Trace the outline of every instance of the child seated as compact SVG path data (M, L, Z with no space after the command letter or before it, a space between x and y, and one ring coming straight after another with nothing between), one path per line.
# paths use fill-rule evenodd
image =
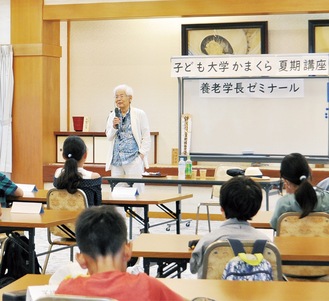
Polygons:
M147 301L167 300L173 301L177 300L182 301L184 298L175 293L158 280L143 273L136 275L130 274L126 272L127 264L131 257L132 251L132 243L127 241L127 229L125 221L114 206L94 206L84 210L78 218L76 225L76 240L81 253L76 254L76 259L82 268L87 268L89 275L80 276L62 281L55 293L95 297L102 297L113 298L122 301L140 300Z
M86 194L88 202L88 206L100 205L102 200L101 187L102 179L99 174L85 169L83 167L87 157L87 148L83 140L78 136L70 136L64 141L63 148L63 157L65 160L64 168L58 168L55 173L54 178L54 186L59 189L66 189L70 193L75 193L78 188L82 189Z
M269 240L268 236L260 231L252 227L248 222L252 217L256 215L261 206L262 200L262 191L261 186L250 178L242 176L238 176L231 179L223 184L220 191L219 203L220 203L222 213L224 214L227 220L220 225L218 229L202 237L194 249L190 262L190 269L192 273L198 273L198 278L201 278L203 267L203 257L206 249L212 242L229 238L243 240L251 240L262 239Z

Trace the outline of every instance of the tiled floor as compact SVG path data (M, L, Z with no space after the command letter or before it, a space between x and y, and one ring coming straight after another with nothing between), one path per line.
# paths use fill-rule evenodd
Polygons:
M193 199L187 201L187 200L182 201L182 212L196 212L197 204L201 201L209 199L211 188L195 187L183 187L183 192L193 193ZM52 274L61 267L69 263L69 249L51 254L47 270L47 273ZM47 229L36 229L36 236L35 240L36 248L36 252L38 253L46 251L49 245L47 239ZM150 233L170 233L174 235L176 230L174 225L171 225L170 230L167 232L167 223L159 226L150 228ZM187 227L185 223L181 224L181 234L195 234L195 221L192 221ZM177 192L177 187L171 186L160 186L146 186L146 190L154 190L158 191L159 189L168 191ZM208 233L208 228L207 221L201 220L199 224L199 234L202 235ZM275 203L279 196L276 194L271 194L270 199L270 210L274 210ZM196 278L196 275L189 272L189 266L187 270L182 274L182 278ZM134 225L133 236L134 238L140 233L135 221ZM212 221L211 224L212 229L216 229L220 223L219 221ZM150 273L152 276L156 276L157 266L152 266ZM149 224L158 223L161 221L167 221L169 220L151 219ZM273 230L259 230L265 232L269 237L273 236ZM40 263L42 266L46 256L42 256L38 258ZM210 208L214 213L218 212L219 207ZM322 279L318 279L318 281L329 281L328 276ZM150 208L150 212L158 209L155 206L154 208ZM265 210L265 203L264 201L261 210ZM109 189L107 185L104 185L104 190ZM138 264L142 266L142 258ZM45 186L45 189L49 189L50 187ZM75 253L79 251L75 248ZM292 280L299 280L297 279L289 279Z
M65 250L57 252L50 255L50 257L47 269L47 273L53 273L62 265L69 263L69 250ZM36 252L39 253L46 251L49 245L47 239L46 229L36 229L36 237L35 241L36 247ZM171 226L169 231L167 231L167 223L156 227L152 227L150 230L151 233L162 233L171 234L175 235L175 226ZM181 226L181 233L186 234L195 234L195 221L191 221L189 228L183 223ZM206 221L200 221L199 234L208 233ZM170 221L165 219L150 219L150 224L157 223L164 221ZM139 227L134 227L133 232L133 237L139 236ZM38 257L39 262L43 267L45 256ZM190 275L189 271L185 271L183 276L189 277L190 278L194 276ZM156 275L156 269L154 266L151 270L151 275ZM212 225L215 229L217 223L212 221ZM78 252L78 248L75 248L75 253ZM139 262L140 265L142 265L142 258Z
M47 273L53 273L61 266L69 263L69 250L64 250L51 254L50 257L47 269ZM47 240L46 231L45 229L36 229L36 249L37 253L43 252L48 248L48 244ZM153 228L151 228L150 233L170 233L175 235L175 227L171 227L170 231L166 231L166 224ZM191 227L182 226L182 233L187 234L194 234L194 228L195 222L193 221L190 226ZM190 274L188 270L183 273L184 278L192 278L195 276ZM150 274L155 277L156 274L156 268L154 265L151 269ZM38 259L41 266L43 266L45 256L40 256ZM155 219L151 219L150 222L151 223L162 221L167 221L165 220ZM134 228L134 238L139 232L139 228ZM142 266L142 259L137 263ZM75 248L75 253L78 252L78 248Z
M198 203L203 200L209 199L211 188L193 187L184 187L182 192L193 192L193 199L188 201L182 201L182 212L196 212L196 208ZM69 249L51 254L47 270L47 273L53 273L61 266L69 263ZM37 253L44 252L48 247L46 229L36 229L36 239L35 241ZM170 233L175 234L176 228L173 224L167 232L168 227L166 223L156 227L149 228L151 233ZM181 225L181 234L195 234L195 221L193 221L187 226L183 222ZM167 191L177 192L177 187L170 186L166 187L152 186L146 186L146 190L156 190L163 189ZM207 221L201 220L199 224L199 233L200 235L208 233L208 228ZM196 275L190 274L189 268L183 273L182 278L196 278ZM139 228L134 222L133 237L139 234ZM216 221L212 221L211 224L212 229L217 228L220 222ZM151 219L149 224L156 223L167 220ZM152 276L156 276L156 267L152 267L150 273ZM271 207L275 202L276 196L271 196ZM40 264L43 265L45 256L41 256L39 259ZM270 237L274 233L270 230L265 230ZM214 212L218 211L220 207L213 207ZM106 185L103 189L109 189ZM75 248L75 252L77 252L78 248ZM138 263L142 265L142 260ZM154 209L150 208L151 212Z

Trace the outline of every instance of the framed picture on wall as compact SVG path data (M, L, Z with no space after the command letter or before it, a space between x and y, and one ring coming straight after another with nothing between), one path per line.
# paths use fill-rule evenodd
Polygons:
M329 51L329 20L309 20L309 53L328 53Z
M235 54L243 55L248 54L263 54L267 53L267 21L262 22L253 22L231 23L196 24L183 24L181 29L182 49L182 55L212 55Z

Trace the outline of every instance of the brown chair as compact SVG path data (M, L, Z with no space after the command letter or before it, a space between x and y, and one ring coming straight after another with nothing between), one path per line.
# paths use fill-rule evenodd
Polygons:
M208 246L205 252L204 257L203 264L202 279L222 279L222 275L225 267L228 262L235 256L233 251L228 240L220 240L214 242ZM276 246L272 242L267 242L263 254L264 258L270 262L272 267L274 280L283 281L284 279L282 274L281 261L281 256ZM247 252L251 252L253 247L254 241L249 240L247 241L242 241L244 248Z
M288 212L281 215L278 220L277 227L277 236L283 236L290 237L288 236L309 237L329 237L329 214L322 212L315 212L311 213L305 217L300 218L300 213L296 212ZM283 266L283 272L286 276L297 277L320 277L329 274L329 267L323 266Z
M63 189L59 189L53 188L48 191L47 196L47 209L58 210L72 210L70 211L82 210L88 207L88 204L86 194L82 190L78 189L76 193L70 194L67 190ZM52 252L59 251L65 249L70 248L70 260L73 261L73 249L76 245L76 240L70 236L62 230L57 227L52 227L47 229L47 233L48 241L50 245L48 249L48 253L45 260L43 267L42 273L45 273L51 252L54 245L58 245L63 247L57 249ZM69 223L64 225L74 232L75 230L75 223Z

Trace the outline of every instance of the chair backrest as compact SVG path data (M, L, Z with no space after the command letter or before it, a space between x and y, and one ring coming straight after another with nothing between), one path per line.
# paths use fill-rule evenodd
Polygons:
M296 212L288 212L281 215L278 220L277 227L277 236L283 236L290 237L288 236L313 237L329 237L329 214L322 212L313 212L306 216L307 217L300 218L300 213ZM288 276L307 277L317 277L327 275L329 274L329 267L325 266L289 266L285 265L282 272Z
M214 242L208 246L205 252L204 257L203 266L202 279L222 279L222 275L225 267L228 262L235 256L233 251L228 241L226 240L220 240ZM283 280L282 271L281 260L281 256L276 246L272 242L267 242L263 254L264 258L269 261L272 267L273 273L273 279L281 281ZM247 241L242 241L244 248L247 252L251 252L253 247L254 241L249 240Z
M88 204L86 194L79 188L76 193L72 194L67 191L68 190L63 189L59 189L53 188L48 191L47 196L47 208L54 210L68 210L73 211L82 210L88 207ZM57 236L69 238L70 237L57 227L52 227L48 229L52 234ZM74 223L69 223L65 225L74 232L75 228Z
M277 225L277 236L307 236L311 237L316 236L325 237L329 237L329 214L324 212L313 212L306 216L300 219L300 212L288 212L281 215L278 220Z

